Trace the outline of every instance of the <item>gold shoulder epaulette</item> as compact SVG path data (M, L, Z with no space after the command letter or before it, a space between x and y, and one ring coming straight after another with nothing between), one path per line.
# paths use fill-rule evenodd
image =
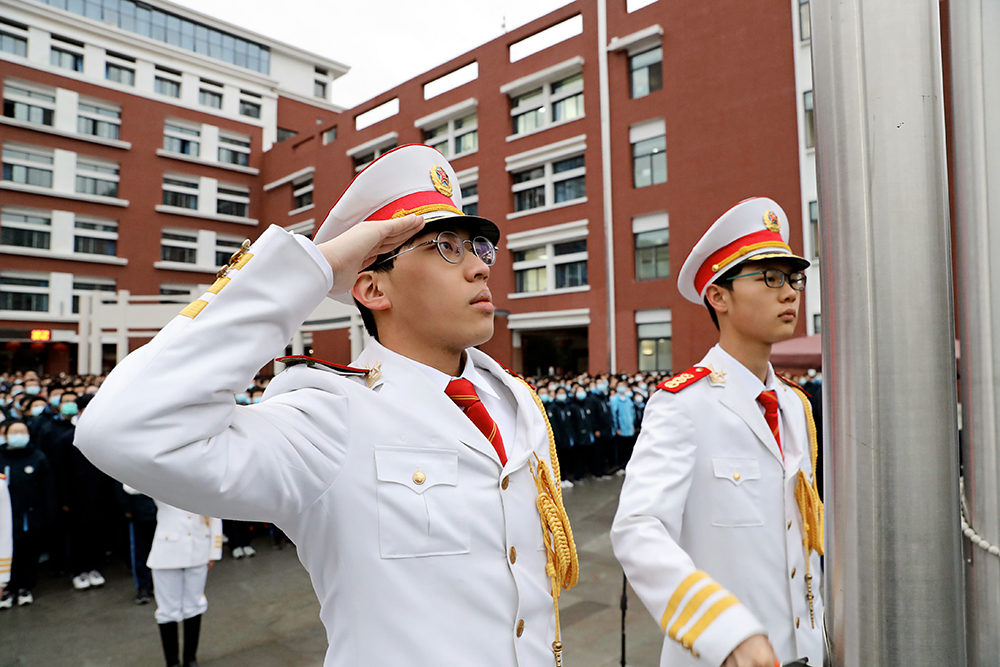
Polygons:
M673 393L677 393L683 389L693 384L697 381L713 373L710 368L699 366L693 366L687 370L666 380L658 385L657 388Z

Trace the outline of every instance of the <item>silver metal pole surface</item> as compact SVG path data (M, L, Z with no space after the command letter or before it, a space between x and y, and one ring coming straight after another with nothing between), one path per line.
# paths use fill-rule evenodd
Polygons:
M962 403L964 477L972 527L993 546L1000 542L1000 462L998 456L1000 397L1000 273L991 267L990 259L1000 256L1000 112L1000 3L964 0L950 4L951 27L954 184L958 302L957 319L961 342L960 378ZM1000 664L1000 558L966 542L966 599L969 666L994 667Z
M958 503L956 377L939 14L938 0L813 0L812 29L819 199L822 236L824 377L827 511L825 599L835 667L966 666L962 567Z

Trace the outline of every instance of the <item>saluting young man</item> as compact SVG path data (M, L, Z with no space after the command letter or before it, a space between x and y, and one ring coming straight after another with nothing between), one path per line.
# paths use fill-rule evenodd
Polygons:
M318 595L330 645L326 666L490 664L506 667L551 665L560 646L553 594L576 581L576 557L561 501L557 466L544 415L531 389L474 346L491 339L494 309L488 284L500 231L487 219L463 215L455 172L439 152L414 144L384 154L359 174L334 206L316 235L316 244L273 226L237 257L207 294L183 310L153 341L127 358L108 378L78 426L77 444L98 466L150 496L204 515L275 523L294 541ZM260 404L237 407L233 394L247 387L258 369L281 351L301 324L327 294L359 303L368 330L376 338L350 368L304 358L272 380ZM538 507L540 488L549 499L544 532ZM546 573L548 557L553 560L554 583Z
M632 585L666 634L660 666L767 667L805 657L814 665L823 665L824 645L820 558L823 552L823 510L815 485L816 437L808 401L802 390L776 376L769 362L772 345L794 335L808 261L794 255L788 245L788 220L777 202L755 197L738 204L718 219L698 242L683 265L677 281L683 297L706 305L719 330L719 341L696 366L660 384L646 406L641 432L629 465L611 534L614 550Z

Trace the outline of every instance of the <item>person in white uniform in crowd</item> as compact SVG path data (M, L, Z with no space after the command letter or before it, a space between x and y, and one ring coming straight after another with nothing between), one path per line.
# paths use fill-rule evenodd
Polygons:
M577 581L577 559L560 494L558 465L543 412L532 389L475 346L492 338L494 309L488 284L500 231L490 220L463 214L456 173L439 152L424 145L406 145L384 154L360 172L329 213L313 241L273 226L237 253L207 293L187 307L148 344L130 355L110 374L78 425L76 443L97 466L149 495L204 515L275 523L291 538L318 594L330 646L325 666L487 664L499 667L551 667L562 648L554 596ZM233 394L247 388L258 369L282 352L295 332L327 295L358 304L373 340L350 368L304 357L284 359L291 366L271 381L261 403L238 407Z
M795 385L776 376L769 362L771 345L794 335L808 262L794 255L788 245L789 221L776 201L755 197L738 204L718 219L697 243L679 272L678 283L681 294L692 302L706 305L719 330L719 341L696 366L660 384L646 406L641 430L626 476L611 533L614 551L633 587L665 633L660 666L768 667L805 657L817 667L824 661L823 605L820 597L823 544L823 506L818 494L815 475L818 453L815 428L806 395Z

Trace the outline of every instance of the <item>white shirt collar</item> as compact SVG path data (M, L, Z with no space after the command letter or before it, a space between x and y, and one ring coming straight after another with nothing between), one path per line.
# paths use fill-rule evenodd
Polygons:
M466 351L464 367L459 377L469 380L476 389L478 394L485 393L493 398L500 399L471 360L471 356ZM409 358L404 357L419 369L444 393L449 383L456 378L437 369Z
M740 362L724 350L720 345L716 344L713 348L714 354L719 358L724 361L727 366L726 371L735 374L738 380L755 399L762 391L776 391L779 387L777 378L770 363L768 363L766 382L763 382Z

